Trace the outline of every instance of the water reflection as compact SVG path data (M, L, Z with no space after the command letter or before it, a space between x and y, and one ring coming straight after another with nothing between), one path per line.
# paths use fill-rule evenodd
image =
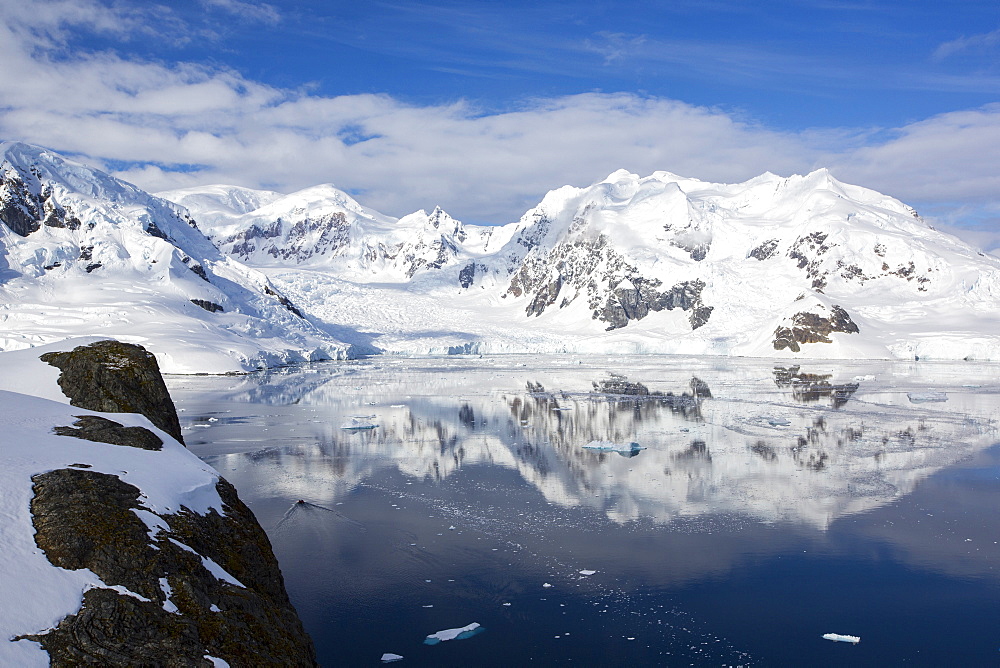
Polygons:
M381 361L274 371L230 379L225 401L285 409L287 426L273 415L185 416L189 432L208 425L231 440L212 440L218 454L206 458L225 473L251 462L285 495L329 505L377 471L389 466L415 478L439 481L470 465L502 466L516 471L555 504L595 508L618 522L646 517L660 523L711 513L742 513L767 522L791 520L825 528L838 517L874 508L911 491L920 479L996 441L998 408L996 382L989 369L892 365L808 369L748 363L651 364L625 374L567 362L535 368L509 361ZM928 388L949 389L950 402L911 404L906 391ZM338 429L345 418L362 412L374 415L378 428L358 433ZM584 447L592 442L640 445L631 458ZM263 423L270 424L267 449L244 450L237 444L258 442ZM962 387L971 372L981 374L977 388ZM180 391L206 381L174 379Z
M865 639L851 655L851 665L987 665L997 648L982 644L998 626L996 516L1000 462L997 429L1000 399L996 366L869 363L782 367L763 362L702 359L588 359L565 356L422 360L384 359L274 371L238 377L169 378L191 449L230 478L270 534L292 597L326 664L365 665L390 650L406 656L407 665L552 665L561 661L597 665L803 665L844 665L844 655L819 635L833 630L855 633ZM474 621L490 630L470 641L429 648L421 643L428 633ZM373 414L377 429L341 430L347 418ZM935 391L945 400L912 402Z
M801 366L785 367L775 366L774 371L775 384L779 387L791 389L793 399L802 403L817 402L828 398L831 408L839 408L845 405L861 385L857 382L832 385L829 381L833 374L819 374L800 372Z

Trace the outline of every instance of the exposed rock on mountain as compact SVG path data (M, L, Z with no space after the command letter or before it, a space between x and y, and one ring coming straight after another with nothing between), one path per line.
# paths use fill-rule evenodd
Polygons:
M815 343L831 343L830 335L835 332L850 334L860 333L858 327L851 319L847 312L839 306L835 305L829 309L829 313L821 315L814 312L798 312L791 319L791 326L781 326L775 330L773 343L775 350L782 350L788 348L795 352L801 351L800 344Z

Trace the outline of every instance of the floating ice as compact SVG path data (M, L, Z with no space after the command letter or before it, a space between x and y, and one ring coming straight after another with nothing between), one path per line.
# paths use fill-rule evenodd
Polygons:
M545 588L549 588L553 587L553 585L549 583L545 582L547 583L543 583L542 587Z
M363 430L374 429L377 425L371 421L372 416L353 416L343 423L340 428L347 430Z
M929 391L931 392L919 392L907 393L907 397L911 403L936 402L944 402L948 400L948 395L944 392Z
M789 420L782 418L767 418L767 422L772 426L787 426L791 424Z
M856 636L838 634L834 633L827 633L821 637L825 639L837 642L844 642L856 644L860 641L860 637Z
M635 442L631 442L627 444L620 444L609 441L602 441L594 440L582 446L583 448L597 451L610 452L615 452L627 456L633 456L642 450L646 449Z
M384 653L381 658L382 663L389 663L398 661L403 659L404 657L400 655L392 653Z
M431 645L435 645L441 642L457 639L466 639L478 634L484 630L479 623L474 622L464 627L443 630L427 636L424 641L424 644Z
M580 569L579 574L586 576L589 576L594 574L598 571L594 570L581 570Z
M876 376L868 374L869 375L860 375L853 378L854 382L871 381L876 380Z

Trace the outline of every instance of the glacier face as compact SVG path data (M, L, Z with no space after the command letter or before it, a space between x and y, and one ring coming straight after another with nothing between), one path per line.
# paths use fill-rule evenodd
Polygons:
M18 143L0 144L0 285L0 350L24 348L78 336L104 336L149 345L166 372L216 372L239 371L288 362L345 357L350 349L307 318L264 274L224 255L204 237L187 210L103 173L40 148Z
M659 171L643 178L620 169L593 186L554 189L516 222L497 227L463 224L439 208L394 218L369 209L328 183L290 194L219 185L152 194L38 147L6 142L0 167L0 349L22 348L77 335L115 336L151 347L169 372L230 371L364 352L427 354L510 352L659 353L798 358L861 358L1000 359L1000 261L928 226L907 205L877 192L838 182L826 170L785 178L768 173L740 184L715 184Z
M407 354L462 352L601 352L711 354L779 357L1000 359L1000 262L925 224L911 207L881 193L839 182L826 170L784 178L767 173L741 184L714 184L659 171L645 178L621 170L585 189L566 186L550 192L517 222L494 228L464 225L438 209L394 219L374 213L327 185L277 199L254 211L212 217L208 234L222 250L267 272L285 290L319 318L370 333L370 343L386 351ZM206 212L192 211L202 221Z

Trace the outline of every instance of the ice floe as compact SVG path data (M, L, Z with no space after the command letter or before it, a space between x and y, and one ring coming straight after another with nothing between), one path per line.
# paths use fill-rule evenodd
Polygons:
M484 630L479 623L474 622L464 627L443 630L427 636L424 641L424 644L431 645L435 645L441 642L458 639L459 640L466 639L478 634Z
M932 391L926 392L915 392L907 393L907 397L911 403L940 402L944 402L948 400L948 396L946 392Z

